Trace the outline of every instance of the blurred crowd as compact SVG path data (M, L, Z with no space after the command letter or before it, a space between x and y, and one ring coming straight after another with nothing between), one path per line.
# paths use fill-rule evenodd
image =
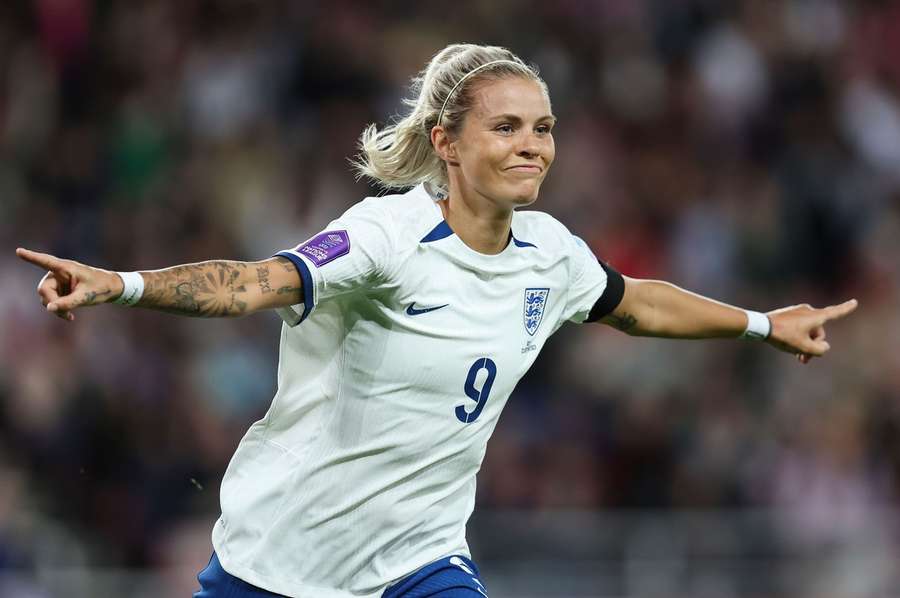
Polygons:
M18 245L117 270L151 269L212 258L259 260L309 237L354 202L378 191L355 179L348 164L364 124L386 122L400 111L410 77L448 42L503 44L537 66L550 86L558 157L534 209L550 212L588 242L596 254L628 276L662 279L730 303L763 311L801 302L818 306L858 297L858 313L827 328L832 352L808 366L759 343L637 340L600 325L563 327L516 390L495 432L479 480L479 509L772 509L782 515L774 535L793 551L843 550L868 529L884 554L900 555L900 530L886 525L900 489L900 4L878 0L608 0L411 2L403 1L25 0L0 4L0 505L0 570L32 570L43 563L159 567L211 550L207 534L218 512L218 483L236 444L250 423L264 413L274 390L279 320L273 313L222 322L106 307L81 311L70 324L44 314L34 291L42 273L13 257Z

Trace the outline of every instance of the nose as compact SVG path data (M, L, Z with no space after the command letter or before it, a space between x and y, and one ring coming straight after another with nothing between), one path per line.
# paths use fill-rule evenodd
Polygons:
M525 133L523 136L519 144L517 151L517 155L526 158L534 158L540 155L540 145L537 135Z

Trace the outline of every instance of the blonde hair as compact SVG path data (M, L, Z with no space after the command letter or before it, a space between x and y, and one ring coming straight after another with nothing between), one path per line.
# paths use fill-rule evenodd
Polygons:
M412 79L411 96L402 102L412 110L404 117L380 130L372 123L364 129L359 142L360 155L352 162L359 178L368 177L387 189L404 188L427 182L445 188L447 184L446 164L437 154L431 144L431 129L439 123L450 132L457 132L467 112L471 109L474 98L472 92L475 82L513 76L531 79L546 87L536 68L528 65L506 48L471 44L452 44L437 53L420 74Z

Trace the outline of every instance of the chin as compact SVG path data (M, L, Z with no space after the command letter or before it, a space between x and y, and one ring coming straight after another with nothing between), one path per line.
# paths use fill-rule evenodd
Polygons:
M525 188L520 188L511 192L509 196L514 207L526 206L535 202L538 198L540 188L540 184L536 185Z
M534 203L538 198L537 192L526 196L519 196L513 199L512 203L514 208L522 207L530 205Z
M514 184L502 184L484 188L480 191L481 195L491 198L492 203L499 207L515 209L521 207L527 206L533 203L537 200L540 188L540 182L531 182L524 184L517 180Z

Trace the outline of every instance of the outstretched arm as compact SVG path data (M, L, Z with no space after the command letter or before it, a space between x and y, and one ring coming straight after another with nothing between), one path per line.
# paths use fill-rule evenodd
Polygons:
M301 281L295 266L287 258L277 257L259 262L246 262L217 260L178 266L156 271L141 272L145 286L144 294L136 306L150 308L183 315L202 317L220 317L239 316L256 311L292 305L302 301Z
M249 262L218 260L175 266L160 270L140 272L144 282L144 292L137 306L183 315L199 317L221 317L240 316L261 310L287 306L302 301L301 282L295 267L286 258L276 257L258 262ZM110 302L116 299L123 292L123 281L116 273L46 254L19 248L16 252L20 258L48 270L36 289L43 305L52 313L66 320L74 320L73 311L78 308Z
M668 282L625 277L625 293L618 307L600 321L632 335L686 339L715 338L736 338L742 334L748 323L746 311L682 289ZM807 304L786 307L766 313L771 323L771 331L766 341L780 350L798 355L801 362L807 363L812 356L821 356L831 348L825 340L824 323L843 317L854 311L858 303L854 299L841 304L816 310Z

